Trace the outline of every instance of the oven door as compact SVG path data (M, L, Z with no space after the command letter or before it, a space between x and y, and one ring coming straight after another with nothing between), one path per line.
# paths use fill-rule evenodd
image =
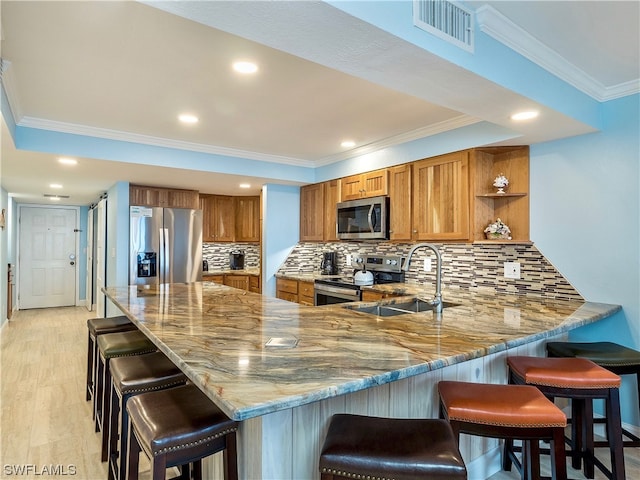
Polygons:
M317 306L336 304L349 302L360 301L361 299L361 291L358 289L343 288L329 285L319 284L315 284L314 293L315 300L314 303Z

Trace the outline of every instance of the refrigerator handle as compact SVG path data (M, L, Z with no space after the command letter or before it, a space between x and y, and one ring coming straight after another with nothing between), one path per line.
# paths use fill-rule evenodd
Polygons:
M162 263L160 283L168 283L169 256L169 247L168 228L160 228L160 246Z

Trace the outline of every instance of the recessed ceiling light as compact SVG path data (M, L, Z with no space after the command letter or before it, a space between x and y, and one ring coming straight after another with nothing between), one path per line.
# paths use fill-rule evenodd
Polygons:
M77 164L77 160L72 158L62 157L61 157L58 159L59 163L67 165L75 165Z
M251 187L251 185L247 183L246 183L239 184L239 187L242 188L247 189Z
M535 118L539 115L539 111L522 111L524 112L519 112L511 116L511 119L514 120L518 121L527 120Z
M179 121L186 124L193 124L198 123L199 119L195 115L189 114L180 114L178 117Z
M244 74L249 74L256 73L258 69L257 64L247 61L238 61L233 63L233 68L236 72Z
M341 141L341 146L345 148L350 148L355 146L355 142L351 140L346 140L342 142Z
M64 187L60 184L50 184L49 187L55 189L60 189Z

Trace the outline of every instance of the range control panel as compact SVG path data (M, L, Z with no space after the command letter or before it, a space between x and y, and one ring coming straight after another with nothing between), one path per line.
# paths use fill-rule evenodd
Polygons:
M387 272L400 273L405 260L405 257L398 256L362 255L364 256L353 255L351 258L351 266L355 269L362 269L363 264L367 270L382 272Z

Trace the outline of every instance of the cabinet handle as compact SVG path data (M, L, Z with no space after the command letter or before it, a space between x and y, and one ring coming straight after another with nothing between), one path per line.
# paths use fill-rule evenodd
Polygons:
M414 233L415 233L419 232L416 230L411 231Z

